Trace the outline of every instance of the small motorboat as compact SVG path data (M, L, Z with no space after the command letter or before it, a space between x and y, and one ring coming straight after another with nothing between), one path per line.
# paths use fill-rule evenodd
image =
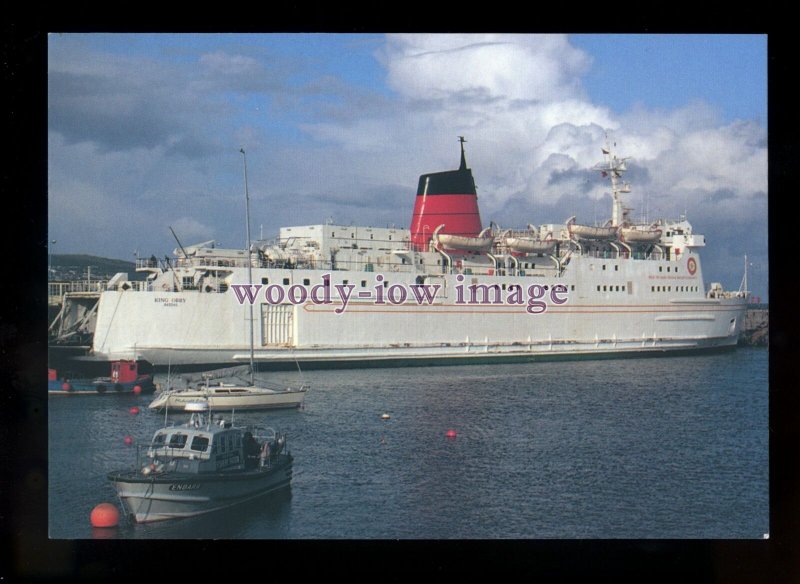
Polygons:
M93 378L72 378L71 376L59 375L56 369L48 369L48 393L52 395L93 395L143 393L153 393L155 389L152 376L148 374L140 374L138 368L138 362L130 360L111 361L110 368L110 376Z
M183 411L190 413L190 421L181 425L167 425L156 431L150 444L137 449L136 461L133 468L111 472L106 476L113 484L127 517L138 524L194 516L229 507L290 486L292 475L293 458L288 450L285 436L269 428L243 427L233 426L231 422L213 418L204 402L187 403Z

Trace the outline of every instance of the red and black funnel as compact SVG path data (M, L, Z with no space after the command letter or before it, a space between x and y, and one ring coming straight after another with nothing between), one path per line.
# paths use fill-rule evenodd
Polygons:
M461 148L461 163L458 170L426 174L420 176L416 200L411 223L411 241L414 248L420 250L426 249L434 230L441 225L445 225L439 233L471 237L477 237L482 229L478 206L476 189L471 169L467 168L464 151L464 139L460 136Z

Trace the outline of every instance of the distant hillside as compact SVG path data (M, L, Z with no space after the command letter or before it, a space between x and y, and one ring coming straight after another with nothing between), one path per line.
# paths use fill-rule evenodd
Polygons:
M57 280L81 280L86 278L88 269L91 268L91 276L92 280L101 279L107 279L119 272L127 272L130 280L143 280L147 274L135 272L135 262L81 254L53 254L50 259L53 272L52 279Z

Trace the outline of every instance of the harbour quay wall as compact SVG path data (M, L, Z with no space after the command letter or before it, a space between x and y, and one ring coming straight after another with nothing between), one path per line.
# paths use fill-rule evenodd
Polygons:
M761 306L748 307L745 316L744 326L739 338L739 344L746 346L768 346L769 340L769 307Z

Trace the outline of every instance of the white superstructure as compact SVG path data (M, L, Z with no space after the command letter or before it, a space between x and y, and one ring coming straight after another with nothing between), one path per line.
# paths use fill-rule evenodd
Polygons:
M172 261L140 261L136 269L149 273L144 287L120 279L99 295L91 355L102 360L141 358L159 366L186 364L200 365L248 362L250 349L247 263L251 263L255 342L254 359L258 366L401 364L545 358L707 349L735 346L743 324L748 292L727 293L716 283L706 292L699 252L706 242L686 220L631 224L620 195L630 189L619 181L626 164L604 148L605 162L595 168L612 177L613 217L605 226L584 229L572 219L562 224L548 224L517 231L495 228L487 231L476 227L448 230L448 212L457 217L464 198L475 194L451 194L449 189L467 176L462 144L462 167L457 171L421 177L412 229L365 227L326 224L284 227L275 241L259 241L249 251L219 249L211 242L176 250Z

